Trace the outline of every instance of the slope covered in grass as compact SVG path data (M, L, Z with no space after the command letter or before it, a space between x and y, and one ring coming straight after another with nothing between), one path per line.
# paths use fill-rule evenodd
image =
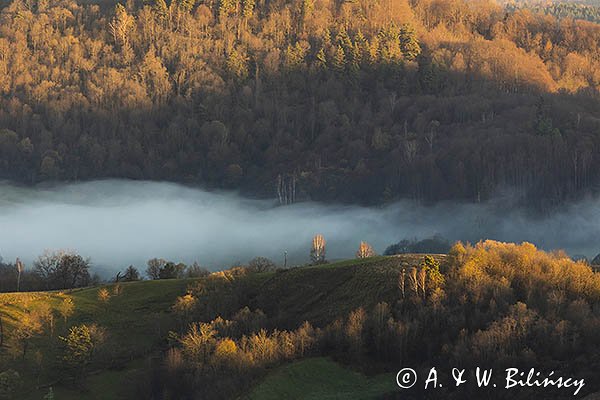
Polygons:
M420 265L425 255L401 255L388 257L374 257L362 260L348 260L325 265L297 268L275 274L261 286L253 305L278 320L277 326L281 328L294 329L298 321L308 321L317 326L321 326L347 314L359 307L370 309L378 303L384 301L394 304L398 298L398 274L402 269ZM443 264L445 255L434 255Z
M326 400L330 399L365 400L378 398L397 389L394 383L395 378L393 374L382 374L371 377L367 377L351 370L325 358L311 358L280 367L273 371L259 384L251 392L247 400L278 400L282 399L295 400Z
M56 314L53 334L46 326L44 333L32 339L25 360L11 356L7 343L0 351L0 372L12 367L21 374L23 384L19 391L19 399L38 399L48 392L47 386L53 386L57 395L62 399L95 398L126 398L128 392L120 390L127 385L127 375L141 366L141 359L159 348L174 320L170 308L176 297L185 292L189 280L164 280L124 283L120 283L121 291L118 295L114 293L114 285L104 286L112 295L105 304L98 299L99 288L88 288L67 293L59 292L14 293L0 294L0 309L5 326L5 337L10 337L15 327L26 315L28 310L34 312L49 305L56 313L61 302L66 298L72 298L74 305L74 314L65 321ZM86 381L85 390L68 382L64 385L56 385L64 373L61 361L62 351L58 337L66 335L69 327L84 323L93 323L107 329L106 357L90 367L90 376Z

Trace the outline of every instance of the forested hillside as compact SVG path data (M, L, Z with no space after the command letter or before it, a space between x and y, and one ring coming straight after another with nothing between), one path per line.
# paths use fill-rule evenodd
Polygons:
M596 191L600 181L600 110L597 90L600 83L600 25L519 11L507 13L504 7L488 1L434 0L359 1L307 0L174 0L130 1L116 6L66 0L15 0L0 11L0 177L32 184L44 180L69 180L114 177L175 180L212 187L237 188L250 195L278 198L284 203L305 199L376 203L407 197L426 202L447 199L483 200L506 188L539 205L555 204Z
M559 1L555 2L543 1L523 1L519 2L508 2L507 9L512 12L518 9L528 9L536 13L551 15L557 18L562 19L568 18L585 20L595 22L600 22L600 2L596 1L579 1L563 2Z

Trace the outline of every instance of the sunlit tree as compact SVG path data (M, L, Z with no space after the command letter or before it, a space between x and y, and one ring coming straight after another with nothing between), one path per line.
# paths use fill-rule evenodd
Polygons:
M312 242L312 246L310 256L311 256L311 260L313 264L321 264L325 262L326 258L326 242L322 234L318 234L314 236Z
M65 297L62 301L58 306L58 310L63 319L65 324L66 324L68 318L72 315L73 315L75 309L75 305L73 301L70 297Z
M376 254L374 250L371 245L366 242L361 242L359 246L359 248L356 254L357 259L358 258L367 258L375 256Z

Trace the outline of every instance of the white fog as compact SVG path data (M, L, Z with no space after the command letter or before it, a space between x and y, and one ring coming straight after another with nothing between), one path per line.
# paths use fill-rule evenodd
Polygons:
M312 235L322 233L327 241L327 255L329 259L352 257L360 241L368 241L381 254L388 245L406 238L424 239L438 233L451 241L460 240L474 241L485 238L507 241L529 241L545 249L566 249L569 254L593 257L600 251L600 200L591 200L579 203L546 218L527 217L521 210L499 211L496 204L441 204L434 207L419 207L407 201L379 208L371 208L304 203L276 208L274 201L248 200L234 193L210 192L170 183L107 180L39 188L22 188L5 182L0 184L0 254L7 262L19 257L29 266L45 249L70 249L90 258L96 272L106 275L132 264L143 270L147 259L155 257L188 263L195 262L210 269L218 269L259 256L269 257L279 264L283 264L283 252L287 251L290 264L307 263Z

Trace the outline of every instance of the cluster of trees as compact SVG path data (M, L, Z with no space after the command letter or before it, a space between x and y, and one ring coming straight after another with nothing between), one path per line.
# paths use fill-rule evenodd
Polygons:
M146 273L148 278L153 280L162 279L200 278L208 276L211 272L196 262L190 265L182 263L176 263L159 258L148 259ZM252 273L267 272L273 272L276 268L275 263L269 259L264 257L255 257L245 265L241 265L236 268L242 269ZM131 266L126 270L125 277L135 275L139 280L139 275L134 267Z
M93 285L99 283L99 276L90 274L90 258L85 258L73 251L60 250L56 251L46 251L38 257L31 268L26 268L18 258L14 263L3 263L0 257L0 292L29 291L68 289Z
M165 354L165 361L152 372L153 385L145 386L143 396L150 397L159 393L184 398L202 386L205 399L231 397L241 392L270 366L307 356L324 355L367 369L378 368L395 372L398 365L428 366L433 358L439 368L460 365L464 368L489 365L497 369L518 365L526 365L566 372L591 379L590 384L596 388L598 384L594 380L600 342L596 333L600 326L600 316L597 306L600 301L600 275L593 273L587 264L573 261L563 253L545 253L526 243L518 245L488 241L473 245L456 244L442 266L433 257L425 256L419 265L397 269L397 289L394 301L377 303L373 308L361 307L343 316L332 316L330 322L322 326L314 326L308 321L297 321L297 329L283 330L274 325L278 318L247 307L236 309L246 295L239 271L225 271L221 274L212 274L177 300L173 308L181 319L180 331L169 334L171 347ZM442 389L447 398L464 398L465 393ZM516 395L527 399L533 392L525 391Z
M318 234L313 237L312 242L311 249L310 253L311 265L316 265L323 264L327 263L326 254L326 241L322 234ZM372 246L368 242L361 241L359 245L358 249L356 253L356 258L367 258L372 257L376 255L376 253Z
M449 242L445 238L440 235L435 235L430 238L420 240L414 239L404 239L387 247L383 255L410 254L447 254L451 247Z
M600 81L600 26L584 21L567 21L521 9L508 13L493 1L387 0L362 0L341 3L331 0L223 1L204 0L129 1L114 8L72 1L14 0L0 11L0 166L0 177L29 182L51 179L90 179L109 176L184 181L213 187L236 188L256 195L279 198L283 205L304 198L372 203L405 197L423 201L450 199L484 200L506 186L538 204L552 204L596 190L600 183L598 154L600 121L597 92Z

